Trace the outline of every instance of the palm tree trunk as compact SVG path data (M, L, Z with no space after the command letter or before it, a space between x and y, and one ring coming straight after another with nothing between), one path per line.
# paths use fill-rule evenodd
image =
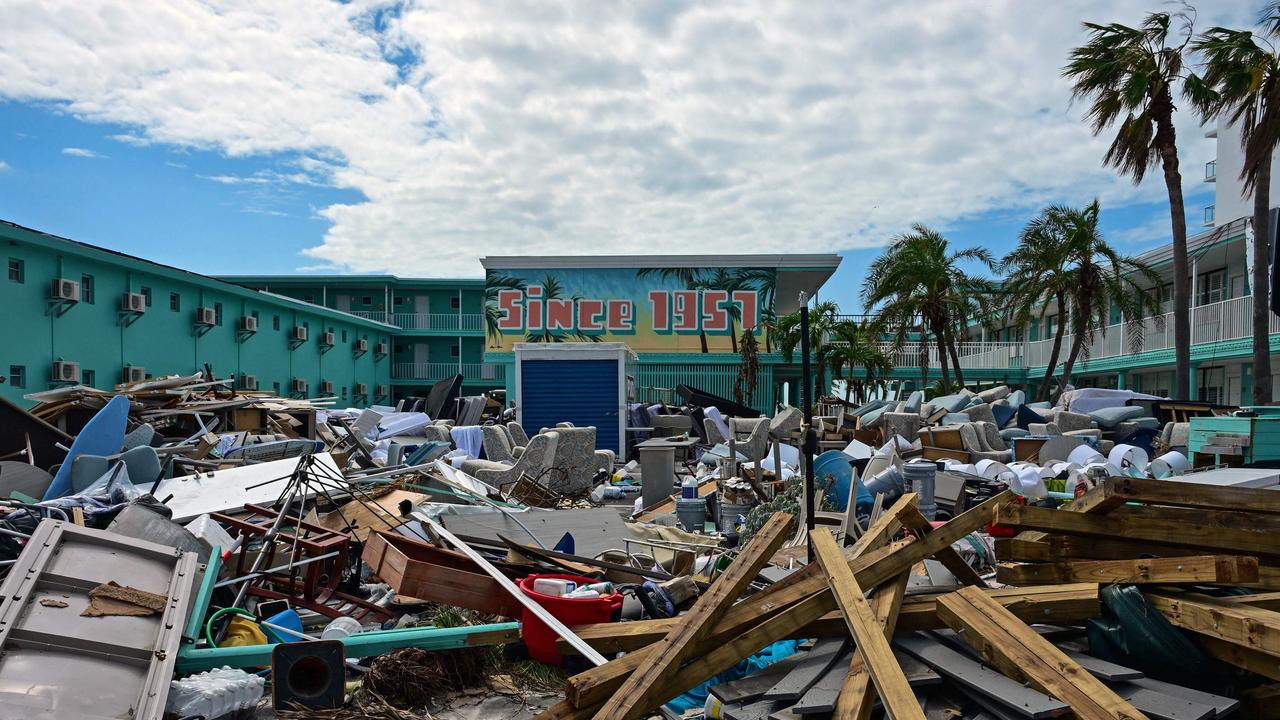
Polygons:
M705 354L709 352L707 337L705 331L700 331L699 335L700 335L701 352Z
M732 352L736 354L739 350L735 321L731 316L730 321L730 333Z
M1061 382L1057 392L1053 395L1052 402L1056 403L1070 382L1073 368L1084 342L1084 332L1078 331L1074 333L1071 350L1063 367L1063 373Z
M1253 262L1251 281L1253 296L1253 323L1252 328L1253 350L1253 403L1258 406L1272 403L1272 388L1269 320L1271 313L1269 302L1269 274L1270 256L1269 215L1270 182L1272 155L1268 152L1260 161L1253 190L1254 198L1253 220L1254 224Z
M1191 377L1190 366L1191 331L1190 322L1190 289L1185 212L1175 134L1172 120L1173 102L1166 89L1156 112L1157 131L1155 140L1160 153L1170 207L1173 263L1173 284L1175 355L1175 386L1172 397L1176 400L1187 400L1190 396Z
M919 343L919 350L918 354L920 367L921 377L920 388L923 392L928 385L927 380L927 375L929 366L928 351L928 343L922 331Z
M1036 395L1036 399L1048 397L1049 389L1057 365L1060 357L1062 342L1065 332L1066 322L1059 322L1055 330L1054 342L1046 371ZM1065 294L1059 293L1056 299L1060 318L1064 317L1063 310L1065 306Z
M945 394L949 392L950 384L950 378L948 366L948 359L945 338L945 333L940 326L935 325L933 329L933 333L935 340L935 344L939 355L943 393Z
M948 331L947 336L947 348L951 358L954 371L955 372L957 385L962 388L965 384L956 346L954 332Z

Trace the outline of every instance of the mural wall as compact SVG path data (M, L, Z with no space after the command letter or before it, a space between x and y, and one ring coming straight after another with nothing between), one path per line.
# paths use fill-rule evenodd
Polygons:
M771 268L613 268L609 269L491 270L486 273L485 305L487 348L492 351L510 351L516 342L626 342L635 352L662 352L716 353L737 352L739 337L752 330L760 338L773 323L776 270Z

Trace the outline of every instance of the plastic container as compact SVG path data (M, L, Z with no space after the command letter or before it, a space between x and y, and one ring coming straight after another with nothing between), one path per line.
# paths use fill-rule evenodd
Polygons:
M171 681L165 712L180 717L198 716L211 720L215 720L256 706L263 694L265 678L226 666Z
M932 462L911 461L903 465L902 472L907 488L919 495L919 512L929 520L935 519L937 510L935 499L935 493L936 465Z
M686 478L682 481L681 488L681 499L697 499L697 480L691 476Z
M536 580L533 586L534 590L545 595L554 596L564 596L576 590L578 586L576 582L565 580L546 577Z
M283 627L301 634L304 630L300 617L294 609L287 609L268 618L263 622L273 625ZM261 630L275 643L297 642L305 638L275 630L264 625Z
M543 594L533 589L539 579L555 579L571 581L578 585L592 584L596 581L586 577L556 574L541 574L527 576L517 581L522 591L568 627L584 624L610 622L616 618L622 607L623 597L617 591L598 598L572 599ZM525 608L522 613L521 634L532 659L554 665L561 665L563 658L556 648L557 634L532 612Z
M338 640L360 632L362 627L358 620L348 617L340 617L331 621L323 630L321 634L321 640Z
M707 512L706 501L702 498L687 499L678 497L676 504L676 514L682 527L689 532L702 532L706 521Z
M744 518L749 513L753 506L749 504L740 504L724 502L720 502L720 528L721 532L730 532L736 529L740 516Z

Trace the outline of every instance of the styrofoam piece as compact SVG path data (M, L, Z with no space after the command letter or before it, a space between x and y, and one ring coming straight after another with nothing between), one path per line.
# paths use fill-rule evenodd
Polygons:
M870 458L874 450L869 446L857 440L852 440L842 452L854 460Z
M1068 454L1067 461L1082 467L1091 463L1102 461L1106 461L1106 457L1099 453L1096 449L1089 445L1085 444L1077 447Z
M1147 452L1141 448L1126 444L1116 444L1108 455L1108 463L1120 469L1121 473L1126 475L1145 474L1149 459Z
M1041 467L1025 463L1013 470L1017 477L1010 484L1010 488L1016 493L1025 497L1038 499L1046 497L1047 489L1041 474Z
M225 549L232 547L235 541L223 527L222 525L212 520L208 514L202 514L184 526L184 527L196 537L203 541L211 547L219 547Z
M896 435L877 450L877 454L888 455L897 452L907 451L913 449L913 443L900 435Z
M950 458L944 458L942 461L945 469L949 471L974 475L979 475L974 464L968 463L963 463Z
M1176 451L1170 451L1152 460L1147 466L1147 472L1156 479L1162 479L1187 472L1192 468L1188 459L1183 453Z

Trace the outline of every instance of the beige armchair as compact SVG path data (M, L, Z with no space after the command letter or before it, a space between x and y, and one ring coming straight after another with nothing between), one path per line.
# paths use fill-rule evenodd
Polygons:
M559 435L556 431L539 434L530 440L530 444L514 463L507 463L491 460L468 460L462 463L462 471L492 486L500 487L516 482L524 473L545 483L550 482L552 473L547 472L556 464ZM554 491L561 492L559 488L547 486Z

